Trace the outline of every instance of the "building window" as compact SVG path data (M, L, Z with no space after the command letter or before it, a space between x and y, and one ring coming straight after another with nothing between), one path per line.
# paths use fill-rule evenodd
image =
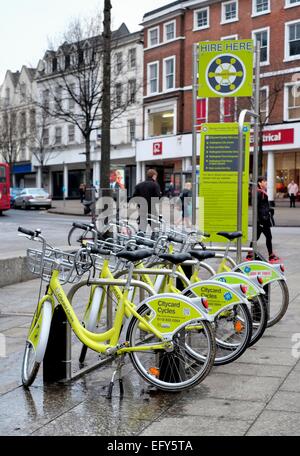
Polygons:
M149 29L148 32L148 47L152 47L159 44L159 27L154 27L156 28Z
M25 101L26 97L26 84L24 83L23 82L20 86L20 90L21 100L24 101Z
M221 40L238 40L238 35L236 34L234 35L230 35L222 37L221 36Z
M292 60L300 58L300 21L293 21L293 22L285 24L286 29L285 36L286 45L285 48L285 59L288 60Z
M128 55L129 65L129 69L137 68L136 67L136 49L134 48L130 49L129 48Z
M20 132L22 136L26 135L27 131L26 112L22 112L20 115Z
M171 58L164 59L164 90L170 90L175 88L175 57L171 57Z
M55 144L57 145L61 145L62 143L62 128L60 127L55 127Z
M55 89L54 102L55 100L55 109L58 111L62 110L62 88L61 86L57 86Z
M252 12L253 16L269 13L270 11L270 0L252 0Z
M134 119L129 119L128 122L128 138L130 143L135 140L136 136L136 120Z
M136 80L130 80L128 83L128 100L129 104L135 103L136 101Z
M176 35L176 23L177 22L174 21L164 24L164 41L169 41L175 39Z
M115 68L117 73L120 73L122 69L123 61L123 57L121 52L117 52L119 53L116 53L115 60Z
M6 107L9 106L10 102L10 88L6 88L5 91L5 105Z
M69 55L65 55L65 69L66 69L70 68L71 62L70 55L68 54Z
M262 29L258 30L252 32L252 37L254 41L254 43L260 42L260 48L261 46L260 53L260 63L263 64L269 64L269 41L270 43L269 36L270 30L271 29L267 28L266 29Z
M299 83L297 84L289 85L285 87L285 104L286 108L285 113L285 120L300 120L300 85Z
M235 1L230 1L222 3L222 19L221 23L225 23L232 22L238 20L238 4L237 0L233 0Z
M262 87L260 90L260 119L261 123L266 123L268 119L269 113L269 88L267 85L266 87Z
M117 108L121 108L122 104L122 85L119 83L115 85L115 100L116 106Z
M300 0L286 0L285 7L287 8L300 5Z
M42 134L43 145L46 146L50 145L49 144L49 130L48 128L44 128Z
M235 122L236 120L237 103L237 99L233 97L228 97L220 100L220 121L223 122Z
M153 63L148 64L148 94L154 94L158 93L158 73L159 63L157 62Z
M210 27L209 26L209 8L207 7L208 8L203 8L194 12L194 30L198 30L206 28Z
M55 56L52 60L52 72L56 72L58 67L58 61L56 57Z
M75 84L70 84L70 86L68 86L69 91L68 89L69 94L68 103L69 111L73 111L75 108Z
M170 106L165 108L149 110L148 117L148 136L151 137L170 135L175 134L175 114L174 107Z
M197 119L197 125L199 125L206 122L207 120L207 99L203 98L204 99L198 99L197 102L197 109L196 113Z
M75 126L73 125L69 125L68 128L68 139L69 143L71 143L75 142Z

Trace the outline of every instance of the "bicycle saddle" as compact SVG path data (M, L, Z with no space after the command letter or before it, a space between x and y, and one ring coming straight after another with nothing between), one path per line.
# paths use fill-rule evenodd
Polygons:
M229 240L231 241L235 239L241 238L243 234L240 231L236 232L228 232L222 231L217 233L218 235L224 237Z
M194 250L190 250L189 253L193 257L200 261L202 261L211 258L215 257L215 252L204 251Z
M169 262L176 265L182 263L187 260L192 260L192 258L190 254L188 253L178 253L174 254L162 254L158 257Z
M117 257L120 258L124 259L128 261L133 262L139 261L149 257L153 255L153 250L148 250L150 249L146 250L142 250L130 251L124 250L116 254Z

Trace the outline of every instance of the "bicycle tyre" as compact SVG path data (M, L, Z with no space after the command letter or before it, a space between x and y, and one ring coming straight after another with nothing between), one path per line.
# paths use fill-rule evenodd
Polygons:
M201 321L202 333L202 338L206 354L205 358L198 356L196 352L192 357L189 349L186 349L186 337L194 337L198 344L200 340L200 335L198 329L193 335L191 329L185 330L186 326L182 328L173 336L174 350L171 352L150 349L146 352L130 352L129 355L132 363L139 375L146 381L161 390L172 392L176 392L191 388L200 383L209 373L214 363L215 351L215 340L213 330L211 324L206 321ZM131 347L141 345L141 333L139 333L139 321L136 317L132 317L128 326L126 339L128 340ZM138 311L141 316L146 316L149 312L147 305L143 305ZM160 342L153 335L148 336L156 340L151 340L151 344Z
M280 301L277 307L280 308L272 313L276 305L273 299L273 308L272 305L272 297L269 306L268 303L268 299L265 295L264 298L268 308L269 316L267 324L268 328L273 326L281 320L285 314L288 308L289 304L289 292L287 284L285 280L280 279L276 281L269 284L264 287L265 291L267 291L267 287L271 287L278 282L280 288L281 294L281 303Z
M263 296L257 296L249 301L251 305L252 330L252 336L250 341L249 346L252 346L258 342L263 335L267 327L268 319L268 311L266 303L263 299Z
M238 359L245 351L249 346L252 335L252 321L251 314L246 303L235 304L233 313L228 320L231 328L233 322L233 332L231 338L237 333L234 326L236 321L239 321L243 323L243 331L242 338L240 343L232 342L228 342L228 335L224 329L220 332L218 331L223 313L219 314L214 321L214 325L216 341L216 355L214 363L215 366L228 364ZM239 311L241 315L239 318L236 318L235 311ZM220 338L223 333L223 340Z
M37 375L40 365L43 360L47 346L49 336L52 317L52 303L46 300L43 305L33 327L31 326L29 337L35 330L35 337L37 340L36 347L27 339L22 364L22 383L24 387L29 387L34 381Z

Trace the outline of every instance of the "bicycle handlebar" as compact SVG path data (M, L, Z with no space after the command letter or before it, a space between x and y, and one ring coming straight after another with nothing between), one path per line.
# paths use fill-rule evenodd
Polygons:
M21 233L29 236L34 237L38 234L40 234L40 232L37 233L37 231L35 232L31 230L26 229L22 227L18 227L18 232L22 232Z

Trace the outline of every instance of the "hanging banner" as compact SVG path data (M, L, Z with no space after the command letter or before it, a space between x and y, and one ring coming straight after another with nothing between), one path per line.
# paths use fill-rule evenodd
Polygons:
M254 45L253 40L221 40L223 41L199 42L199 69L198 92L198 97L202 98L221 97L250 97L253 93L253 67Z
M237 230L237 208L238 186L238 123L227 123L223 124L213 123L207 123L202 125L201 131L200 152L200 198L203 198L204 206L204 231L211 234L210 241L217 242L224 242L224 239L216 234L220 231L226 231L233 232ZM250 125L245 123L244 130L244 170L243 177L242 226L243 236L242 241L246 242L248 238L248 206L249 174L250 138Z

